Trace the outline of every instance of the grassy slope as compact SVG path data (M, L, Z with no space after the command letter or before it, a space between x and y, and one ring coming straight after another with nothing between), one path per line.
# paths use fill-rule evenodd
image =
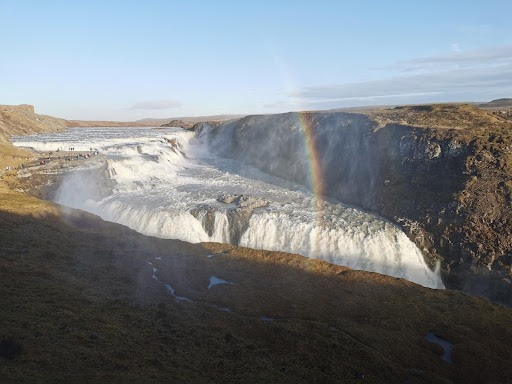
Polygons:
M37 381L42 382L112 381L241 382L327 382L350 381L362 372L368 382L445 382L449 380L469 382L493 381L504 382L512 373L510 365L512 332L508 326L512 320L512 311L479 298L471 298L457 292L430 290L405 281L377 274L357 271L285 253L260 251L217 244L192 245L183 242L145 237L122 226L104 222L91 215L61 208L53 204L25 196L2 187L0 191L0 283L1 333L24 348L14 360L0 358L0 376L3 382ZM448 365L437 356L438 348L422 338L430 330L455 343L452 365ZM178 295L189 297L194 302L176 302L163 285L151 278L152 270L148 260L158 269L157 275L160 280L173 286ZM236 283L206 288L211 275ZM210 258L205 257L220 250L227 253ZM261 321L262 316L273 318L271 322ZM219 307L228 307L232 312L222 312Z

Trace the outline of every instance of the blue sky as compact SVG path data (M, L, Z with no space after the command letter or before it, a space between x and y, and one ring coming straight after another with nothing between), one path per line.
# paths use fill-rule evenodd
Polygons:
M364 105L485 100L512 96L512 1L278 1L155 1L48 1L0 0L0 104L34 104L37 112L71 119L132 120L148 117L166 117L233 113L237 114L286 112L291 110L324 109Z

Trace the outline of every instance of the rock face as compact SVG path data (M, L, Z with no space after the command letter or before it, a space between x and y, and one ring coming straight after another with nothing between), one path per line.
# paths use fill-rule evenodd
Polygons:
M469 106L430 106L402 107L391 110L379 110L363 114L349 113L295 113L267 116L250 116L233 122L211 125L207 123L196 126L199 140L203 140L222 155L237 158L264 171L309 187L326 195L377 213L403 226L404 230L423 252L427 261L432 267L439 258L442 262L445 285L473 294L485 295L497 301L512 303L510 280L512 256L512 215L510 211L512 196L512 122L491 113Z
M262 207L268 206L269 202L266 200L261 198L249 196L239 195L232 195L228 194L226 195L222 195L217 198L217 201L228 204L232 203L236 204L236 209L245 212L252 213L253 210L257 208Z
M239 242L241 237L248 227L250 218L253 212L256 208L268 206L269 202L264 199L250 196L238 195L232 195L229 194L218 196L217 201L227 204L235 204L235 207L228 208L226 212L229 227L230 243L236 246ZM190 213L201 222L203 227L210 237L213 235L215 226L215 219L217 208L203 205L191 210Z
M34 107L30 105L0 105L0 172L9 167L13 168L18 166L31 160L33 156L29 151L21 150L13 146L9 141L9 137L14 136L38 133L62 131L68 127L68 121L44 115L39 115L34 112Z
M201 205L189 211L196 219L200 221L205 231L210 237L213 235L215 226L215 213L217 210L216 208L206 205Z
M39 165L37 160L31 163L26 164L24 168L9 173L3 176L3 181L11 188L20 191L22 191L28 195L47 200L55 200L58 189L66 176L73 174L73 178L80 179L86 178L88 181L89 193L93 194L94 198L98 200L108 195L114 187L115 181L111 179L110 170L108 166L107 160L102 154L88 159L67 161L71 158L63 156L59 157L52 155L51 159L46 161L46 165Z
M184 121L180 120L173 120L168 123L166 123L159 126L163 128L166 127L180 127L185 129L189 129L193 124L189 122L188 123Z
M61 131L68 128L69 124L66 120L48 116L36 114L34 111L34 107L30 105L19 105L15 106L7 105L0 105L0 143L8 143L8 137L11 136L32 134L37 133L54 132Z

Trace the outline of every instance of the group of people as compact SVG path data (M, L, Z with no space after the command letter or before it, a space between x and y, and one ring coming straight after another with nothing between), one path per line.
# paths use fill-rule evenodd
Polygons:
M82 158L86 159L89 158L93 156L96 156L100 153L97 151L95 151L91 153L82 154L78 154L76 157L77 160ZM49 155L46 159L40 159L39 165L44 165L51 159L50 156L55 152L50 150ZM69 149L68 147L68 151L75 151L75 148L70 147ZM6 171L13 169L9 166L7 166L5 170ZM21 164L18 169L23 169L25 165ZM66 161L71 161L74 159L70 158L65 158ZM91 151L93 151L93 148L91 148ZM58 158L60 159L60 155ZM59 150L56 151L59 152Z
M99 152L96 151L92 153L80 154L76 155L76 158L75 156L72 158L65 158L66 161L72 161L74 157L77 160L82 158L86 159L90 158L92 156L97 156Z

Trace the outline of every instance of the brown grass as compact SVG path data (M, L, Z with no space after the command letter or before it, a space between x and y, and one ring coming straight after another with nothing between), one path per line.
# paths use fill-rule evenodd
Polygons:
M510 366L512 333L508 331L512 313L510 309L452 291L434 291L403 280L373 273L358 271L286 253L261 251L213 243L198 245L146 237L119 225L104 222L92 215L62 208L0 187L0 274L2 335L22 346L23 350L16 359L0 361L0 374L4 383L31 380L39 382L148 382L350 382L363 373L367 382L443 382L450 380L469 382L504 381L512 373ZM422 339L429 330L455 343L452 365L448 365L437 356L438 347ZM152 271L148 261L152 262L161 281L172 285L178 295L189 297L194 302L176 302L163 285L151 278ZM211 275L236 283L206 289ZM226 252L211 259L205 255ZM262 316L271 317L275 321L261 321ZM230 308L230 312L221 312L220 307Z

